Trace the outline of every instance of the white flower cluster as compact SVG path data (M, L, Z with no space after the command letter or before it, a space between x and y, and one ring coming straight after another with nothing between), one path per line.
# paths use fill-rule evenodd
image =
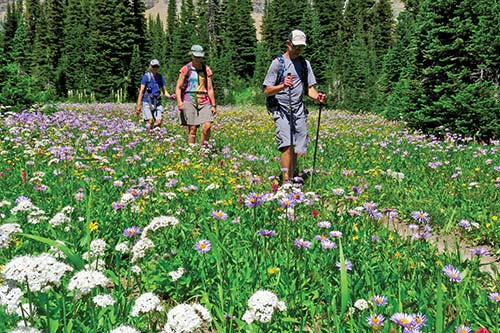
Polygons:
M130 193L127 193L123 194L119 202L119 203L125 207L126 206L130 204L135 202L135 197Z
M71 222L71 218L67 215L69 215L73 212L74 208L70 206L65 206L60 212L56 213L54 217L48 221L52 226L57 227L64 224L68 224Z
M124 325L122 325L110 331L110 333L140 333L140 331L132 327Z
M16 329L6 332L9 333L41 333L42 331L38 329L28 326L24 326L24 324L18 324L18 326Z
M111 306L115 304L115 300L113 299L111 295L107 294L102 294L104 295L97 295L93 297L93 301L97 306L102 307Z
M168 226L175 227L179 222L179 221L176 217L170 216L159 216L161 217L156 217L144 228L141 237L145 239L150 231L155 231L161 228L168 227Z
M19 212L23 212L27 213L28 221L31 224L37 224L43 221L49 219L45 216L45 212L36 206L28 199L23 199L18 202L17 206L11 209L11 215L15 215Z
M125 254L129 252L130 252L130 250L129 246L127 242L120 242L122 243L118 243L115 247L115 250L120 253Z
M104 255L106 246L107 245L105 241L101 239L94 239L90 244L90 256L93 257L100 257Z
M73 271L72 267L64 263L57 261L51 254L43 253L37 256L32 256L28 255L16 257L6 264L2 271L2 278L8 282L20 284L28 283L29 287L31 291L47 291L53 285L58 286L63 275L67 272Z
M10 289L5 285L0 285L0 306L4 306L6 307L5 311L7 314L11 314L15 313L18 308L22 298L23 294L20 288L14 288Z
M388 176L398 181L402 181L405 177L404 173L394 171L390 169L387 169L385 172Z
M190 333L194 332L200 328L204 322L210 322L212 318L208 310L203 306L197 303L191 304L192 305L183 303L176 306L167 313L167 322L164 326L162 333Z
M275 309L282 311L287 310L286 304L278 299L278 298L273 292L265 290L259 290L252 295L248 301L248 309L241 319L250 324L255 321L258 321L264 323L269 322L272 318Z
M172 279L174 281L178 280L181 276L182 277L185 271L183 267L179 267L176 271L169 272L168 274Z
M149 239L147 238L143 238L139 240L138 240L136 244L133 246L132 251L133 256L131 261L134 262L142 258L146 255L146 251L151 248L154 248L155 244Z
M14 233L18 232L22 232L22 230L19 224L15 223L8 223L6 224L0 225L0 248L7 248L9 245L11 241L11 235Z
M159 297L153 293L148 292L141 295L136 299L133 307L131 311L131 316L136 317L142 313L147 313L155 311L163 311L163 306L161 305L161 301Z
M2 200L1 202L0 200L0 207L8 206L12 205L10 204L12 203L6 200Z
M354 304L354 308L359 309L357 310L363 311L369 309L370 305L371 304L367 301L363 299L357 299Z
M76 292L76 298L86 295L91 292L91 290L99 286L105 287L111 282L102 272L94 270L82 270L74 275L70 280L68 286L68 290L72 291L75 290Z
M49 253L53 255L54 257L58 259L62 259L66 258L66 256L59 248L55 246L51 246L49 250ZM63 241L59 240L55 240L58 244L65 245L65 244Z

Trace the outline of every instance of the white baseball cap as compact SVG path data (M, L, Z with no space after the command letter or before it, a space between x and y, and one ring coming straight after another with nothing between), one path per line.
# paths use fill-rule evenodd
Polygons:
M288 39L294 46L305 46L306 44L306 36L304 32L300 30L294 30L290 32Z

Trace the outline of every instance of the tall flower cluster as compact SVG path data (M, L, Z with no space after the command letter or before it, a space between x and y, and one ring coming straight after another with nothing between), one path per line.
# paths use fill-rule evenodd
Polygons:
M164 326L162 333L190 333L194 332L200 328L204 322L211 322L212 318L208 310L203 306L197 303L191 304L187 304L183 303L176 306L167 313L167 322Z
M275 309L282 311L287 310L286 304L282 301L280 301L276 295L272 292L267 290L259 290L252 295L248 301L248 309L243 316L242 319L243 320L250 324L255 321L263 323L269 322L272 318Z
M131 311L131 316L136 318L139 314L143 313L147 313L155 311L163 311L163 306L161 305L161 301L159 297L153 293L148 292L141 295L136 299L133 307Z
M14 233L18 232L22 232L22 230L19 224L15 223L8 223L6 224L0 225L0 248L7 248L9 245L11 241L11 235Z
M0 285L0 306L6 306L5 311L7 314L11 314L15 313L18 308L23 296L22 290L19 288L14 288L10 289L7 285Z
M100 286L105 287L111 282L102 272L94 270L82 270L74 275L70 280L68 286L68 290L72 291L76 291L75 298L80 298L90 293L92 289Z
M33 204L30 199L25 197L22 197L16 200L17 206L11 209L11 215L15 215L20 212L27 214L28 222L31 224L37 224L48 219L45 215L45 211L42 210Z
M60 212L56 213L53 218L48 221L52 226L57 227L71 222L71 218L68 216L73 212L74 208L70 206L65 206Z
M170 216L162 216L158 217L155 217L144 229L141 236L143 238L147 237L149 232L158 230L158 229L171 226L171 227L175 227L179 222L179 221L176 217Z
M20 285L27 283L31 291L46 291L53 286L58 286L62 277L65 273L74 270L71 266L58 261L51 255L46 253L45 253L35 256L28 255L16 257L6 264L2 271L2 278L8 282Z
M146 238L141 238L141 239L137 241L137 243L133 246L132 251L132 262L135 262L142 258L146 255L146 251L151 248L154 248L155 245L150 239Z

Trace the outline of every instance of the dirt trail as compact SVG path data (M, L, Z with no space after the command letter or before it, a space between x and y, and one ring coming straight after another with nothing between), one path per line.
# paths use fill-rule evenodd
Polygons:
M472 250L479 247L487 248L491 253L492 249L486 246L472 246L459 238L457 235L451 234L447 235L432 235L429 240L437 249L440 253L456 251L457 245L460 252L460 256L463 262L467 260L471 260L474 256ZM489 273L495 280L500 279L499 273L500 271L500 259L491 255L479 256L481 265L480 266L480 271ZM389 229L396 232L400 235L406 237L411 237L411 232L406 224L392 220L386 224ZM492 265L496 267L496 271L491 267Z

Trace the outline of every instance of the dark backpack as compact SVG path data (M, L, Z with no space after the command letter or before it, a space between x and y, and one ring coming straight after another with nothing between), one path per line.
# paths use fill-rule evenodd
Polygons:
M303 95L307 97L308 91L308 70L307 63L304 57L299 56L299 60L301 64L301 73L299 73L300 78L303 84ZM279 70L274 85L278 85L283 83L285 75L284 57L285 56L281 55L276 58L279 63ZM266 98L266 105L268 109L268 112L272 112L276 110L279 104L277 99L274 95Z

